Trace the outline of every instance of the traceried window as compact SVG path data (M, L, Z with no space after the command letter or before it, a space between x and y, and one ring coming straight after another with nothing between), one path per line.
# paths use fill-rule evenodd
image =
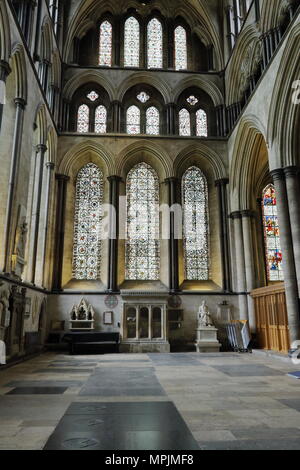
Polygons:
M179 135L182 136L191 136L191 123L190 114L188 110L186 109L182 109L179 113Z
M159 111L156 107L152 106L147 109L146 114L146 134L151 135L159 135L160 131L160 118Z
M161 22L157 18L153 18L153 19L149 21L147 28L147 45L148 69L152 68L156 69L163 68L163 30Z
M204 175L200 169L196 167L192 167L187 170L182 179L183 229L183 238L185 265L185 276L186 280L201 281L209 280L209 239L208 216L208 196L207 181Z
M178 70L186 70L187 68L187 35L186 30L182 26L178 26L175 30L174 34L175 48L175 69Z
M74 233L73 262L73 277L78 280L95 280L100 278L101 252L101 222L102 218L103 184L103 175L99 168L93 163L89 163L80 170L77 177L76 186L75 218Z
M283 281L284 277L282 267L282 253L280 241L280 237L277 212L277 203L274 185L268 185L263 192L262 208L263 218L263 223L265 242L266 264L268 281Z
M107 127L107 112L106 108L102 105L100 105L96 108L95 113L95 133L103 134L106 133Z
M207 137L208 135L207 115L204 110L200 109L196 112L196 135L200 137Z
M105 21L101 24L100 29L99 54L99 64L100 66L104 66L111 67L112 63L112 26L110 22L106 21Z
M140 56L139 58L140 50L140 27L139 23L136 18L131 17L126 20L125 24L124 35L124 67L139 67L140 61Z
M87 133L89 130L89 108L86 104L82 104L78 109L77 122L77 132L82 133Z
M128 108L126 118L127 134L135 135L136 134L140 134L141 127L140 118L140 111L138 107L133 105L134 106L132 106Z
M156 173L147 163L139 163L130 171L127 177L126 188L127 219L126 238L126 280L159 280L160 259L159 232L159 181Z

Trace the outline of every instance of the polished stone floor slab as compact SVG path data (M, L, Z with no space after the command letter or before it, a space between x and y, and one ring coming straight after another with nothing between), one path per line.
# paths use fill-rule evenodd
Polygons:
M257 377L262 376L266 377L267 376L280 376L284 374L280 370L276 370L272 368L262 365L244 365L242 366L238 365L228 366L211 366L219 371L232 377L255 376Z
M66 374L71 373L69 374L91 373L93 369L89 369L71 368L54 368L50 367L46 369L39 369L33 372L38 373L45 373L52 374L61 373Z
M41 386L37 387L19 387L15 388L7 393L6 395L59 395L64 393L67 389L67 387L44 387Z
M101 406L96 403L90 403L79 407L74 402L61 421L45 446L45 450L69 450L88 449L123 450L198 450L198 445L174 405L169 402L160 403L151 401L144 409L141 403L106 403ZM92 409L95 414L90 415ZM78 414L84 412L88 414ZM73 414L75 409L77 413Z
M294 409L300 412L300 398L296 399L280 399L279 402L286 406ZM300 395L300 386L299 388L299 397Z
M84 381L72 380L39 380L23 381L19 380L21 381L13 381L8 383L3 386L12 388L19 387L55 387L57 386L69 388L70 387L79 387L83 385Z
M79 393L80 396L154 396L165 395L165 392L156 377L154 368L131 368L124 370L124 368L116 367L110 368L96 368Z

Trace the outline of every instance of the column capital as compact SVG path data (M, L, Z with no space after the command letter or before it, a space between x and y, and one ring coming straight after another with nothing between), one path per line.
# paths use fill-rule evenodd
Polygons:
M56 165L52 162L46 162L46 166L49 170L53 171L51 170L54 170L55 166Z
M222 178L215 181L215 186L218 187L223 186L227 186L229 183L229 178Z
M284 170L283 170L286 177L287 178L291 177L298 176L298 175L300 171L299 167L295 166L291 166L284 168Z
M21 98L15 98L14 100L16 107L18 107L24 110L26 105L27 104L25 99Z
M11 72L11 67L10 69L9 63L3 60L0 60L0 80L1 80L5 82L6 80L6 79Z
M118 182L122 181L122 177L117 175L111 175L107 177L107 180L110 182L114 182L112 181Z
M234 211L236 212L232 212L229 217L232 219L241 219L242 217L242 215L240 211Z
M276 181L281 180L279 181L285 180L285 176L284 171L281 167L280 169L276 169L271 171L270 174L273 180L274 181Z
M37 154L38 153L42 153L44 154L47 150L47 146L44 144L38 144L36 147Z
M62 174L60 174L56 173L55 176L56 180L61 181L63 181L68 182L70 179L70 177L66 175Z

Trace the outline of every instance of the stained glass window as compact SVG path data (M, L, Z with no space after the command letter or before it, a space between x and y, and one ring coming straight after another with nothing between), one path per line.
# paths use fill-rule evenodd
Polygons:
M73 278L80 280L95 280L100 278L101 248L101 223L102 217L103 181L103 176L99 168L94 163L89 163L80 170L77 177L76 186L75 219L73 257Z
M265 242L266 261L268 281L283 281L284 279L282 267L282 253L280 241L280 237L277 212L277 203L274 185L268 185L263 192L262 210L263 214L263 222Z
M147 40L148 62L148 68L152 68L156 69L159 68L163 68L163 30L161 22L157 18L153 18L148 24L147 31Z
M83 104L78 108L77 125L77 132L82 133L87 133L89 130L89 108L87 105Z
M159 256L160 247L159 244L159 181L156 173L147 163L140 163L133 168L129 173L127 177L126 188L127 222L126 259L126 279L131 280L158 280L160 263Z
M191 127L190 114L187 109L182 109L179 113L179 134L182 136L190 136L191 134Z
M133 105L134 106L129 107L127 111L127 116L126 120L127 126L127 133L130 134L140 134L140 111L138 107Z
M208 196L207 181L204 175L198 167L192 167L187 170L182 179L183 215L183 237L185 264L185 276L186 280L203 281L209 279L209 240L208 217Z
M95 133L99 133L102 134L106 133L107 125L107 112L106 108L102 105L101 105L97 107L95 113Z
M87 96L88 99L91 99L89 100L93 102L96 101L99 97L99 96L95 91L91 91Z
M126 20L125 24L124 41L124 67L139 67L140 59L139 61L140 47L140 28L139 23L136 18L131 17Z
M196 112L196 135L200 137L207 137L208 135L207 116L204 110L200 109Z
M137 99L142 103L145 104L148 100L149 102L150 97L146 92L142 92L137 95Z
M159 135L160 131L160 119L159 110L155 107L152 106L147 109L146 114L146 133L149 135Z
M183 70L187 69L187 35L186 31L182 26L178 26L175 30L175 69L178 70Z
M100 32L99 53L99 65L102 66L106 66L111 67L112 63L112 26L110 22L106 21L105 21L101 24L100 28Z
M191 96L187 98L187 102L192 106L195 106L198 102L199 100L193 95L191 95Z

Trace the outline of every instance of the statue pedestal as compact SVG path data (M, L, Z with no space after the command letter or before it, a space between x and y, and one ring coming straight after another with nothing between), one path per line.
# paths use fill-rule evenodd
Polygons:
M203 327L205 326L197 328L197 339L195 344L196 346L196 352L201 353L220 352L221 345L217 338L218 329L214 327Z

